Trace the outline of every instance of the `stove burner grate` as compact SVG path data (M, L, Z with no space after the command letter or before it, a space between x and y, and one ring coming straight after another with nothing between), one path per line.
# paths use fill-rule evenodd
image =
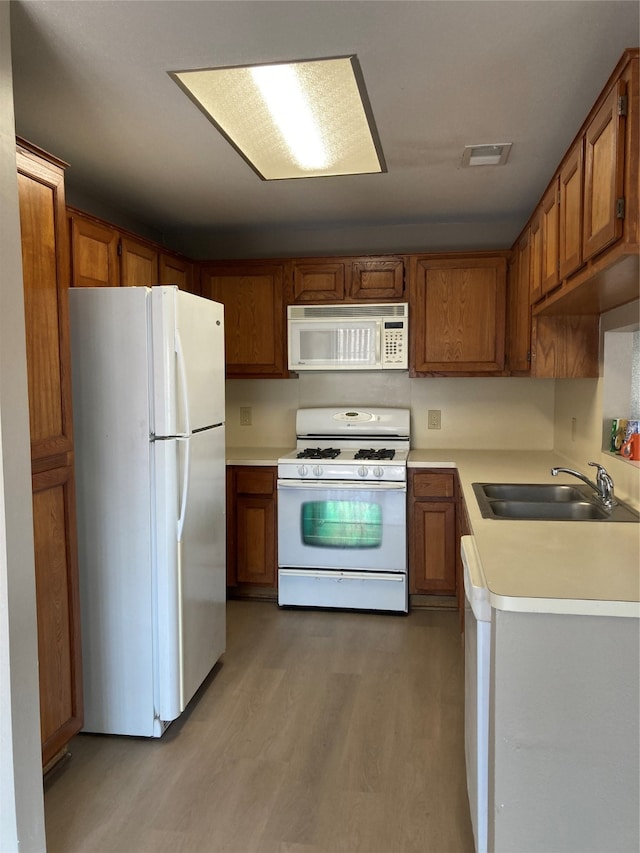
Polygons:
M363 460L378 460L393 459L396 451L393 449L379 448L381 449L361 449L354 455L354 459Z
M297 459L334 459L340 455L340 449L332 448L307 448L297 453Z

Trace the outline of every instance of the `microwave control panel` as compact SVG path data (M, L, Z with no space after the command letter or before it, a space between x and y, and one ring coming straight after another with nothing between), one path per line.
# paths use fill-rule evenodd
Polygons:
M383 352L382 356L384 365L402 365L406 366L407 362L405 325L403 321L385 321L383 333Z

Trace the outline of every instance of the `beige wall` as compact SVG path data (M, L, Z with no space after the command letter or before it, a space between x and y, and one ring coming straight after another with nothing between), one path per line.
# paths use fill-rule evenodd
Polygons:
M640 319L639 303L635 302L604 314L601 318L600 379L556 380L555 385L554 449L566 456L571 465L584 473L588 473L588 461L594 461L605 466L614 479L616 495L640 507L640 463L630 462L603 450L603 421L607 415L603 401L606 383L628 382L629 366L611 361L605 365L602 358L604 334L612 330L637 328ZM621 411L619 415L626 416L629 412ZM575 417L575 428L572 428L572 421Z
M246 447L255 446L279 447L295 445L295 412L300 407L325 406L365 406L370 405L410 407L412 415L412 446L421 448L484 449L552 449L554 433L554 381L519 378L431 378L409 379L406 373L333 373L301 374L298 379L276 380L231 380L227 382L227 441L230 446ZM438 430L427 430L427 413L429 409L440 409L442 428ZM240 426L240 406L252 406L252 426Z

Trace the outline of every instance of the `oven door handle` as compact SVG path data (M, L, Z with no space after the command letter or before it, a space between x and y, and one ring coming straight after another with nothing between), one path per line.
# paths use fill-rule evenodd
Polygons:
M406 491L406 483L402 482L373 482L334 480L309 481L303 480L277 480L277 490L313 489L332 490L347 490L351 491L355 490L380 491Z

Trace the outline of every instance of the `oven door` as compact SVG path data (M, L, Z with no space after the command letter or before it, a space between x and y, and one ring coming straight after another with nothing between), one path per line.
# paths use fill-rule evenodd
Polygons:
M278 480L278 561L281 568L301 568L406 573L406 483L315 482Z

